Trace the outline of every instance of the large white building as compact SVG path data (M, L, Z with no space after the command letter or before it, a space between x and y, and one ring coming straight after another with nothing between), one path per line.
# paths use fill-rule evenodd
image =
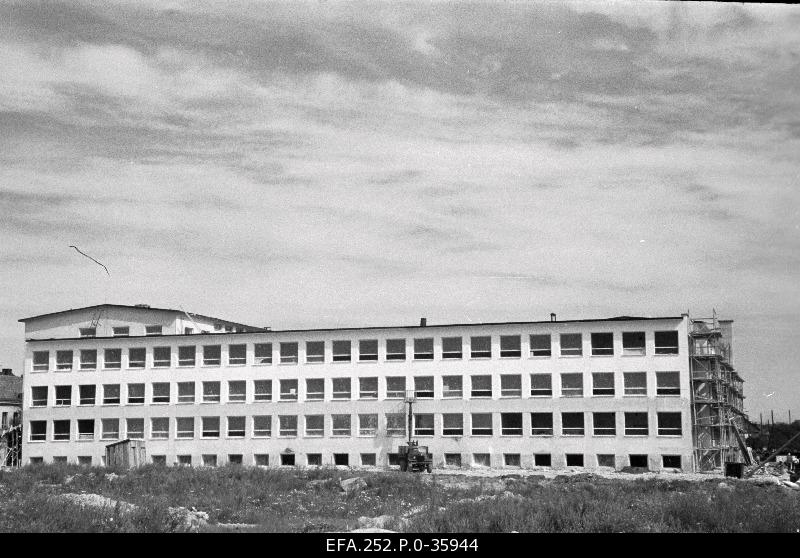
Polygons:
M435 467L460 466L584 468L642 466L652 469L693 469L692 407L688 316L649 318L629 317L583 320L491 323L374 327L274 331L176 310L106 304L25 318L26 355L24 373L24 463L63 461L101 465L106 445L125 438L144 438L149 458L158 463L205 465L389 465L406 435L406 396L414 392L412 435L433 452Z

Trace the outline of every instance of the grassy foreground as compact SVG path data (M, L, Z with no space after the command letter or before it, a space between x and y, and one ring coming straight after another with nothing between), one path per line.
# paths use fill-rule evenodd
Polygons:
M0 471L0 532L173 532L185 529L169 512L170 507L182 506L208 512L207 531L226 530L225 523L251 524L246 530L265 532L320 532L345 531L371 524L363 519L384 516L381 526L388 529L411 532L794 532L800 531L800 493L775 486L757 486L752 483L730 480L721 488L719 478L701 482L661 479L619 480L586 475L564 476L549 480L542 477L488 479L326 469L290 470L237 467L205 468L168 468L149 466L115 476L106 469L87 469L72 465L42 465L14 471ZM136 511L125 511L122 507L92 508L62 499L59 494L83 492L137 505ZM367 486L355 494L347 495L339 487L339 479L360 476Z

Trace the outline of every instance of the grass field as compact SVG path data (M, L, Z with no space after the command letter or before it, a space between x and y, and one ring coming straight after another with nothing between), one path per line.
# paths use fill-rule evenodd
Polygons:
M776 486L758 486L750 482L728 480L720 487L720 478L698 481L656 478L624 480L603 478L587 474L555 477L491 478L324 469L292 470L237 467L205 468L168 468L149 466L112 476L106 468L83 469L73 465L47 465L0 472L0 532L174 532L188 529L169 509L176 507L194 508L209 515L201 530L225 531L240 523L236 530L267 532L342 532L369 525L409 532L800 532L800 492ZM102 507L83 506L58 495L83 493L99 495L130 504ZM339 480L358 476L365 480L364 488L350 495L341 490Z

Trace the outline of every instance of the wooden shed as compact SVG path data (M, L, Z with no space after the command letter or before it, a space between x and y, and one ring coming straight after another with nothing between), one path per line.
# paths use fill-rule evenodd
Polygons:
M120 467L128 469L141 466L146 463L146 452L144 440L136 440L126 439L106 446L106 467Z

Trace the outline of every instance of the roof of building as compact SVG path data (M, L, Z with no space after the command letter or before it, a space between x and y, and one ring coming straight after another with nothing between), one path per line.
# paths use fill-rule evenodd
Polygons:
M10 401L19 402L21 401L22 387L22 377L11 375L0 375L0 401Z

